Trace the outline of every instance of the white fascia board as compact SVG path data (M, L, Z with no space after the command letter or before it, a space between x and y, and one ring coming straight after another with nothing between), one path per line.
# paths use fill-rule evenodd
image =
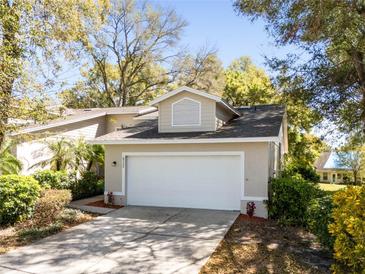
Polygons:
M223 100L219 100L221 101L217 102L221 104L230 110L235 114L238 116L241 116L241 113L236 110L229 105L225 102Z
M42 125L35 127L29 128L25 128L15 134L33 133L31 132L33 132L45 130L56 127L62 126L79 122L96 118L101 117L106 115L105 111L101 113L95 114L94 115L82 116L76 119L67 119L59 121L52 123L52 121L50 121L50 124Z
M188 87L185 86L181 87L172 91L168 92L152 101L151 101L150 105L153 106L164 100L168 99L168 98L177 94L181 92L185 91L211 99L217 102L221 101L220 97L207 93L203 91L198 90Z
M125 139L119 140L89 140L88 143L93 144L115 145L132 144L190 144L213 143L236 143L259 142L276 142L280 140L278 136L273 137L262 137L240 138L228 138L194 139L155 139L133 140L129 140Z
M155 112L158 110L156 107L150 107L139 111L138 114L138 116L140 116Z

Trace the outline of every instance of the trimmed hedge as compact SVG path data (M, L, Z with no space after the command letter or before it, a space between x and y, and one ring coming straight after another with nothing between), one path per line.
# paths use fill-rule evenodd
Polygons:
M71 182L68 175L66 171L59 171L45 170L41 170L43 171L38 171L32 175L39 182L41 186L45 188L60 189L69 189L71 184Z
M72 200L76 200L93 196L103 194L104 188L104 181L93 172L88 171L83 173L79 179L75 174L67 174L66 171L59 171L45 170L37 172L32 176L39 181L44 188L59 189L67 189L71 191L72 196Z
M74 179L71 186L72 197L74 201L75 200L81 199L93 196L102 194L104 190L104 181L97 176L94 172L85 172L80 179Z
M322 193L314 183L310 183L299 177L280 177L271 180L271 196L268 202L268 213L270 218L277 219L280 224L306 226L307 209L312 199L317 197Z
M34 178L30 176L10 175L4 175L0 177L0 224L3 225L12 224L18 221L24 220L31 216L35 206L37 200L40 195L41 188L38 182Z
M309 206L307 216L307 225L309 229L313 234L317 236L317 238L322 245L323 246L332 251L334 242L334 237L330 234L328 226L333 222L332 212L334 205L333 207L332 195L327 195L322 197L318 198L312 200Z
M365 267L365 186L360 187L349 187L334 194L333 201L334 204L333 215L334 222L329 225L329 232L335 237L334 246L334 256L337 261L351 269L353 273L364 273ZM336 273L336 266L334 270Z

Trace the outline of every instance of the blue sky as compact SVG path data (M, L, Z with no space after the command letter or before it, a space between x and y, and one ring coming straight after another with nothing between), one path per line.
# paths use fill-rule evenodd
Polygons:
M269 74L273 74L266 65L264 56L273 57L273 56L282 57L288 52L291 47L279 48L275 46L274 39L268 35L265 29L265 23L261 20L257 20L252 22L246 17L237 14L234 10L232 1L228 0L150 0L151 3L156 4L162 7L175 9L178 16L184 19L188 24L181 37L181 45L187 46L192 52L196 52L201 48L207 45L216 49L219 57L226 68L233 60L242 56L250 56L255 64L266 69ZM65 71L59 74L58 79L60 83L66 81L64 88L72 86L80 77L79 68L72 65L66 65ZM57 84L49 93L54 94L58 92L60 88Z
M263 21L259 20L252 22L246 17L237 14L234 10L232 1L228 0L152 0L163 7L167 7L174 8L179 16L186 20L188 25L182 37L182 43L188 45L194 52L206 44L214 46L218 51L218 55L226 67L234 59L244 55L251 57L255 64L265 67L264 56L283 56L288 52L288 48L276 48L273 38L270 37L265 30Z

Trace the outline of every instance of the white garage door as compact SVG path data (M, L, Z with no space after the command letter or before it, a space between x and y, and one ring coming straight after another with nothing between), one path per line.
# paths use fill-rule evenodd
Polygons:
M178 207L197 208L231 210L239 210L240 206L241 194L243 190L243 161L240 155L199 155L179 154L177 155L131 155L126 157L125 172L127 196L127 204L132 205Z

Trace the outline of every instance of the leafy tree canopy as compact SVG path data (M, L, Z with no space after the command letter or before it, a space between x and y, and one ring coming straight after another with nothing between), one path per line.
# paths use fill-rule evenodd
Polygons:
M278 95L273 86L269 77L264 70L254 65L249 57L241 57L241 58L234 60L229 66L225 72L226 82L225 84L223 97L234 106L252 105L273 103L278 99L277 95Z
M50 71L55 72L60 68L55 53L64 52L66 57L69 57L66 50L68 45L81 37L83 32L81 21L85 18L100 18L99 12L103 10L102 6L107 6L107 1L102 0L98 1L89 0L85 1L71 0L60 1L56 0L39 1L33 0L0 0L0 7L0 118L0 146L4 140L5 132L14 126L8 119L17 119L24 114L23 110L29 111L29 107L23 106L30 100L23 100L24 98L32 100L35 95L29 94L29 83L37 67L41 69L45 64L49 65ZM31 85L34 89L37 85Z
M267 21L267 28L274 37L279 45L294 44L304 51L306 57L304 61L298 55L290 54L283 60L272 58L269 63L275 70L286 70L295 84L290 92L295 93L298 89L304 91L308 97L308 102L311 107L319 111L329 119L333 121L345 132L364 129L365 111L365 34L364 30L365 20L365 3L361 1L325 1L303 0L290 1L258 0L236 0L235 5L237 11L253 19L262 18Z

